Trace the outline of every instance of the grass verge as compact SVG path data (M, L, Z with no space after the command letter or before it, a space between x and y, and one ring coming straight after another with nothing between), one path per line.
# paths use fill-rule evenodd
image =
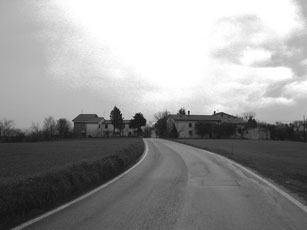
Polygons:
M102 154L102 158L92 158L79 160L70 164L66 164L61 167L55 167L41 173L31 174L22 177L16 176L8 178L0 183L0 229L5 229L21 223L28 219L43 213L78 196L111 179L123 172L134 164L140 157L144 150L144 145L142 141L138 139L132 139L131 145L126 145L121 150L113 152L110 154Z

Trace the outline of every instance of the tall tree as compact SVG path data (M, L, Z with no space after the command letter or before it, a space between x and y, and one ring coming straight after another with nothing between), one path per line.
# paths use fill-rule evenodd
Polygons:
M124 122L123 124L123 119L122 114L120 110L120 109L115 106L114 107L110 114L110 118L111 122L113 125L113 137L115 134L115 129L119 129L120 133L123 128Z
M218 125L217 124L213 125L213 131L217 138L228 138L232 136L236 133L236 125L232 123L222 123Z
M204 138L205 135L210 134L212 128L210 124L201 122L199 122L195 124L195 127L196 133Z
M55 136L56 130L56 123L55 119L51 116L44 118L43 130L44 134L44 135L46 139L50 139Z
M57 120L57 124L56 127L60 138L67 138L69 136L71 129L71 124L67 119L63 118Z
M146 120L143 115L142 113L136 113L133 118L132 120L131 118L130 125L132 128L136 128L137 130L137 135L139 136L141 133L142 132L141 127L146 125Z
M243 115L243 119L248 120L246 121L254 119L256 115L255 112L246 112L241 115Z
M170 114L166 109L165 111L159 112L154 115L154 118L157 120L154 126L155 126L156 134L159 136L164 136L164 137L168 135L167 130L167 119Z
M183 107L179 109L177 113L179 115L186 115L186 111L184 107Z

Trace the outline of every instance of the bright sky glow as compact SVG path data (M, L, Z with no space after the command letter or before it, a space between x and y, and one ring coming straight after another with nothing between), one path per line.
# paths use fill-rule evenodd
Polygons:
M282 116L282 120L299 119L301 114L296 118L287 114L288 108L301 107L300 103L307 99L306 70L307 45L301 44L297 35L306 36L306 22L302 14L302 5L299 0L268 0L249 1L243 0L187 1L177 0L172 1L158 0L154 1L134 0L130 1L74 0L51 0L46 4L30 0L29 13L25 17L30 17L30 29L26 30L26 34L34 37L37 53L29 49L29 44L24 41L24 54L34 55L32 59L26 56L21 61L19 68L29 68L29 76L35 73L43 75L57 89L63 89L63 95L67 100L61 108L67 108L68 112L54 112L54 116L75 116L81 111L92 112L108 117L110 111L115 104L122 108L125 117L129 118L136 112L142 111L151 121L154 113L166 109L175 112L182 106L194 114L209 114L216 110L237 114L247 111L255 111L259 119L273 121L275 115L269 110L276 106L283 106L285 112ZM22 74L5 67L3 71L7 75L21 76ZM0 115L17 119L11 114L19 113L17 109ZM22 16L20 21L4 24L10 27L21 24ZM36 82L36 89L44 86L44 79ZM37 73L36 64L41 59L41 72ZM45 95L51 105L53 101L51 96ZM54 106L46 112L59 111ZM31 11L35 12L35 21L31 17ZM56 101L61 104L59 92ZM300 109L300 113L307 113L306 109ZM4 90L3 96L7 96L9 92ZM30 60L26 66L25 60ZM28 86L30 92L34 90Z

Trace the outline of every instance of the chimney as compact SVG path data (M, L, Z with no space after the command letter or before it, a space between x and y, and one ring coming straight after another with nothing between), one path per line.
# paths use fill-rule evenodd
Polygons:
M214 116L216 113L216 111L214 111Z
M188 116L190 116L190 111L188 111Z

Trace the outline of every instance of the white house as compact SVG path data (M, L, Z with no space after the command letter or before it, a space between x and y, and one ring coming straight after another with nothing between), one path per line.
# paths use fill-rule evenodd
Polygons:
M102 117L98 117L97 114L80 114L75 118L73 119L74 125L74 132L75 136L84 137L105 137L112 136L113 134L113 127L114 127L110 120L106 120ZM130 120L123 120L124 126L125 127L121 130L121 134L118 129L115 129L115 135L122 136L136 136L136 134L135 129L131 128L130 127Z
M175 126L178 133L178 138L200 138L201 136L197 134L195 127L196 123L202 122L200 123L219 124L224 122L227 123L232 123L237 125L237 134L235 135L239 136L240 129L243 129L244 125L246 122L242 119L226 113L222 112L218 113L213 112L215 113L212 115L191 115L189 110L187 115L169 115L168 119L167 120L167 128L169 132L173 129L173 126Z

